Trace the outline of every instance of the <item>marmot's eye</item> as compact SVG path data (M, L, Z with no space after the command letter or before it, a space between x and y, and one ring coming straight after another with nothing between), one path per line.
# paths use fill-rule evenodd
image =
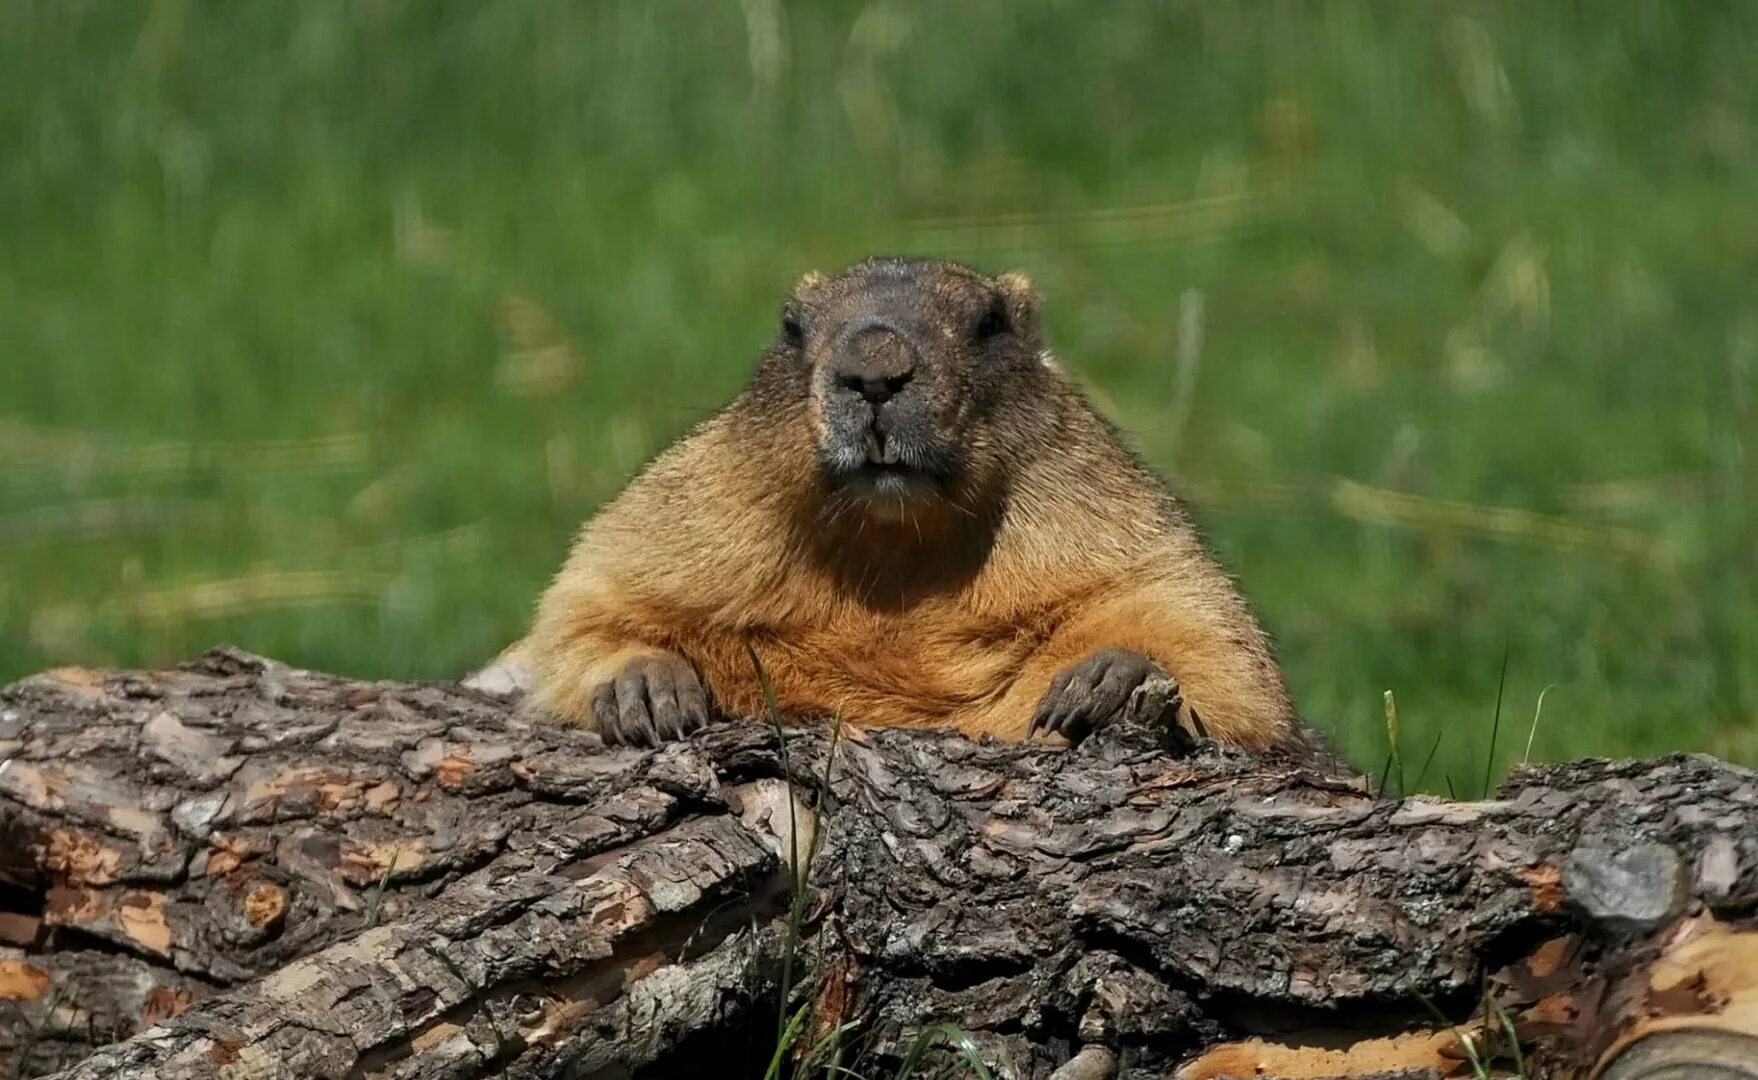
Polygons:
M803 327L799 319L792 312L783 315L781 326L783 339L792 347L800 347L804 341L804 334Z
M1005 309L998 303L989 308L976 325L974 333L976 338L980 341L994 337L1007 331L1008 325Z

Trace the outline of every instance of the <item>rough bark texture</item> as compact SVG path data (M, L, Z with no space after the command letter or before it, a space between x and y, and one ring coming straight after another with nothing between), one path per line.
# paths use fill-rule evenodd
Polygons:
M852 1019L874 1075L931 1020L964 1026L998 1076L1217 1075L1431 1075L1461 1067L1458 1034L1430 1029L1431 1004L1472 1034L1485 977L1536 1067L1581 1072L1655 1025L1739 1027L1745 982L1727 956L1758 956L1745 926L1758 909L1758 776L1705 756L1521 769L1492 801L1386 800L1290 761L1209 746L1175 757L1152 728L1124 724L1075 749L978 743L936 732L777 733L757 721L729 722L657 751L605 750L592 735L531 726L501 701L453 685L367 683L295 670L223 650L175 672L46 672L0 695L0 1063L72 1077L381 1077L759 1075L773 1047L788 919L790 852L816 847L795 982L823 1028ZM1656 976L1662 951L1691 977Z

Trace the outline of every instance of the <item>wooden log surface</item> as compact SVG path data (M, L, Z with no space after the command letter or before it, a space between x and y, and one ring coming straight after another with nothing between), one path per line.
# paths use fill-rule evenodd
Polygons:
M759 1075L774 1046L795 851L814 851L795 979L818 1024L857 1023L862 1055L883 1066L934 1020L960 1024L997 1075L1471 1075L1460 1040L1552 1075L1662 1076L1639 1060L1665 1039L1704 1038L1755 1077L1758 1059L1738 1042L1758 1002L1742 972L1758 907L1758 775L1704 756L1519 768L1487 802L1374 798L1363 783L1213 744L1173 754L1156 728L1126 723L1075 748L972 742L944 732L794 730L735 720L655 751L603 748L593 735L532 725L503 701L451 684L371 683L293 670L231 649L170 672L51 670L0 692L0 1058L24 1077L382 1077Z

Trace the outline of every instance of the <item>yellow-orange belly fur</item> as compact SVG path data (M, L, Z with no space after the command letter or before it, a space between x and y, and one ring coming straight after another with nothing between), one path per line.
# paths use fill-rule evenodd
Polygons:
M784 714L791 720L842 715L871 726L969 726L1014 687L1028 659L1047 634L1047 627L996 624L932 612L879 613L856 610L817 626L757 627L744 630L715 629L677 631L671 646L697 665L721 709L734 714L761 714L765 704L751 655L753 650Z

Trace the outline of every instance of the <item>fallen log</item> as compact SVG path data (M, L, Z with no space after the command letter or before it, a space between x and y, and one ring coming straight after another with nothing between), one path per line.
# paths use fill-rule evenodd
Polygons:
M1294 761L1209 745L1174 754L1156 727L1126 723L1074 749L972 742L946 732L776 730L758 721L725 722L662 750L604 749L593 735L531 725L496 697L450 684L371 683L300 671L223 649L172 672L53 670L0 691L0 1063L0 1076L195 1077L761 1076L777 1045L778 1017L798 1016L792 1060L842 1040L844 1066L888 1076L924 1030L949 1021L997 1076L1473 1075L1473 1057L1510 1075L1758 1075L1758 775L1704 756L1520 768L1487 802L1375 798L1365 784Z

